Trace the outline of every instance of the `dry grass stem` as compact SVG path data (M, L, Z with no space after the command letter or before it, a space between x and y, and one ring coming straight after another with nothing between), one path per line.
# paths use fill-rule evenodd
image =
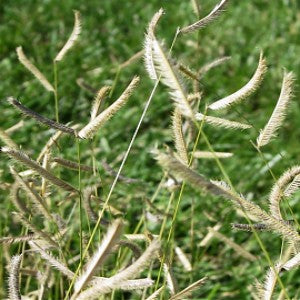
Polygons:
M37 67L32 64L25 55L21 46L20 46L16 48L16 50L18 57L19 61L32 73L45 88L47 90L53 92L55 91L54 88L46 78L37 68Z
M258 89L262 81L267 70L267 65L262 53L261 52L259 61L258 66L253 76L247 84L245 85L240 89L234 93L213 103L208 107L213 110L217 110L222 109L228 107L233 104L241 101L252 94L253 93Z
M284 74L281 91L278 101L274 110L268 122L265 126L261 131L257 139L257 147L259 148L268 144L272 138L276 135L276 131L280 128L286 115L286 111L293 95L293 86L295 78L293 72L285 73Z

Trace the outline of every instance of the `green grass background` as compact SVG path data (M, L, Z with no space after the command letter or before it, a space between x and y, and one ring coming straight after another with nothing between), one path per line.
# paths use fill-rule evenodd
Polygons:
M118 65L142 49L145 29L153 14L162 6L166 11L157 29L157 35L169 46L177 28L194 22L196 18L190 1L114 1L57 1L10 0L0 2L0 128L6 129L20 120L21 116L5 102L5 97L12 96L18 98L22 103L49 118L55 119L53 95L45 90L18 61L15 50L21 44L25 52L51 82L53 78L53 59L65 42L73 26L73 9L79 10L82 17L82 33L77 44L58 65L58 87L60 120L65 123L70 121L84 123L88 121L93 94L81 89L76 83L76 79L81 78L95 88L113 84ZM178 38L173 51L173 57L194 70L222 55L230 55L232 59L220 67L209 72L202 80L204 94L202 106L236 91L249 80L256 68L260 50L264 51L269 67L269 71L259 91L232 110L223 113L227 118L241 120L245 118L255 127L249 131L239 132L208 127L203 128L216 151L232 151L235 157L224 161L225 169L237 190L250 197L259 205L267 209L267 197L274 180L268 171L263 171L266 164L251 144L270 116L278 98L284 69L294 72L297 78L294 98L284 125L279 132L278 138L263 149L266 161L277 160L272 169L277 178L287 168L299 162L300 120L298 81L300 77L300 3L296 0L255 0L247 1L231 0L225 13L214 23L199 32ZM184 273L179 265L175 265L175 272L181 287L206 275L211 279L198 293L200 299L251 299L246 287L253 283L255 278L262 279L267 269L267 264L253 236L247 233L231 232L230 222L243 222L228 202L193 191L188 187L184 194L176 224L175 237L178 244L188 253L193 253L194 271L190 274ZM124 217L128 222L128 232L134 229L145 208L143 197L151 197L162 175L162 171L153 159L150 152L156 144L161 150L165 144L172 146L170 123L172 104L164 87L159 86L123 172L126 176L143 179L147 187L118 185L111 201L124 212ZM141 75L141 84L128 103L98 134L93 145L99 148L98 160L105 159L117 168L129 142L153 85L148 78L141 60L122 70L110 102L115 100L135 74ZM217 239L206 249L191 250L189 231L191 220L191 202L194 206L195 245L199 244L208 227L219 222L223 224L220 231L261 258L257 263L246 262ZM27 119L24 126L11 137L35 158L52 132ZM9 201L6 191L0 190L1 235L17 234L21 231L11 220L10 213L13 209ZM261 236L273 261L279 257L281 244L278 236L268 233ZM199 161L198 171L210 178L221 179L221 174L214 161ZM291 272L283 278L291 296L299 297L299 272ZM76 160L76 146L73 140L67 138L60 147L64 157ZM1 156L1 182L12 180L8 173L9 160ZM162 192L156 200L157 207L165 210L168 200L168 192ZM210 0L201 0L201 14L205 15L217 2ZM289 202L296 217L300 217L299 194ZM62 176L75 183L77 179L69 172L62 172ZM83 143L82 160L88 159L87 144ZM107 194L112 178L106 178L107 184L102 194ZM152 233L158 233L159 227L149 224ZM201 140L198 150L206 149L205 143ZM3 264L1 275L6 276Z

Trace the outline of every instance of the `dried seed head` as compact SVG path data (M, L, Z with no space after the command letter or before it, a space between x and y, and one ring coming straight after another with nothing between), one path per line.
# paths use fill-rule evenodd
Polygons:
M66 43L57 55L54 60L57 61L61 61L69 49L72 48L78 38L81 31L81 25L80 14L79 12L75 10L74 12L74 16L75 20L74 21L74 25L73 30L69 38Z

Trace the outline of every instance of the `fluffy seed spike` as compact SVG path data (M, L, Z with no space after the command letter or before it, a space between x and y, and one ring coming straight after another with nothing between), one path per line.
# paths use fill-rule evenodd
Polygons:
M104 86L98 91L92 106L91 113L91 122L94 118L95 119L99 112L101 105L103 102L104 97L105 97L110 89L110 87L108 86Z
M74 277L74 273L65 265L56 258L52 256L52 255L48 253L39 246L38 243L34 242L30 241L32 242L29 242L30 246L41 255L42 258L52 267L53 267L58 270L64 275L68 278L71 279Z
M235 229L243 231L251 232L253 227L256 231L266 231L270 230L266 225L261 223L253 224L252 223L252 227L248 224L232 223L231 225L233 229Z
M66 43L60 51L55 58L55 61L61 61L69 49L73 47L74 44L78 38L81 31L81 25L80 14L79 12L75 10L74 13L74 25L73 30L69 38Z
M231 59L231 57L229 56L226 56L218 58L207 64L202 67L201 68L198 72L200 78L204 76L207 72L213 68L214 68L222 64Z
M100 265L104 262L114 245L117 243L122 232L123 222L118 218L109 228L107 233L105 237L99 247L97 251L85 267L85 270L81 276L77 280L75 284L75 292L78 293L85 286L95 273L98 269Z
M161 166L168 171L175 175L197 189L209 191L212 195L222 196L227 199L228 199L233 203L235 207L240 208L244 211L251 215L255 216L264 223L268 226L274 231L280 234L292 242L299 242L300 238L299 234L290 226L271 216L254 203L247 200L233 191L220 185L215 184L196 172L189 168L172 156L158 152L156 158Z
M127 280L123 282L118 285L118 289L126 291L138 290L147 288L152 286L154 282L154 281L148 278L142 278L144 279L128 280ZM91 284L94 285L99 284L103 284L103 282L108 281L109 281L109 278L103 278L99 277L101 278L96 278L92 280Z
M300 189L300 175L296 175L293 180L287 187L284 192L284 195L288 197L292 196L295 193Z
M177 108L179 109L180 113L190 118L194 118L194 114L191 108L186 95L185 89L183 85L182 80L179 75L175 67L165 53L162 47L158 41L154 38L152 41L152 45L153 57L156 70L161 77L162 82L170 89L169 93Z
M25 236L9 237L1 237L0 240L0 244L9 244L20 243L34 240L37 237L33 234L30 234Z
M22 255L15 255L17 256L13 256L10 263L10 269L8 282L9 290L9 299L14 300L21 300L21 298L22 298L20 293L19 282L20 266L22 258Z
M300 264L300 252L297 254L292 258L285 263L282 267L284 269L288 271L294 268L299 266Z
M283 220L280 209L280 202L284 194L284 191L286 187L296 176L300 175L300 166L296 165L284 172L283 174L277 181L273 186L269 197L269 204L271 215L275 218L281 220Z
M196 73L193 71L188 67L183 65L184 64L179 64L178 67L179 71L189 79L196 80L194 81L199 81L199 79Z
M167 286L169 290L171 295L173 295L177 293L178 289L178 284L173 272L173 271L169 263L164 263L163 265L164 275L166 279Z
M225 119L211 116L207 116L197 112L195 116L196 120L201 121L204 119L204 123L205 122L211 125L212 125L229 129L248 129L252 127L251 125L246 124L234 121L230 121Z
M215 159L216 157L219 158L228 158L233 156L233 153L225 152L219 152L201 151L195 151L193 154L193 155L195 158L206 159Z
M76 162L68 160L59 157L55 157L51 160L54 162L69 169L74 170L79 170L79 165L81 171L89 172L93 172L93 168L87 165L79 164Z
M215 6L213 10L206 16L198 21L192 24L181 29L180 32L184 34L193 32L206 26L213 21L221 14L224 9L225 5L227 4L228 0L221 0L221 2Z
M272 296L275 288L278 275L279 272L281 268L280 265L276 265L275 268L271 267L269 269L267 273L266 278L264 284L263 300L270 300L273 298Z
M131 95L136 87L139 81L139 77L135 76L122 94L115 102L102 112L94 119L90 122L82 129L79 131L78 136L83 139L88 138L92 138L98 130L100 128L118 111L121 107L125 105Z
M21 120L19 122L7 129L5 131L6 134L10 134L21 128L23 128L24 124L24 122L25 121Z
M27 194L29 198L36 207L40 214L44 215L45 218L53 222L53 218L49 212L47 205L44 200L34 189L29 186L28 182L27 182L20 177L13 167L11 167L10 170L13 175L15 179L22 188Z
M189 260L186 255L182 250L179 246L175 247L175 251L177 255L179 260L183 266L185 270L189 272L192 271L192 266Z
M0 140L7 146L13 149L18 149L18 148L17 144L13 141L7 133L8 132L6 132L1 129L0 130Z
M60 123L54 121L43 116L28 108L23 105L18 101L12 97L6 98L8 102L28 117L32 118L36 120L40 123L52 128L59 130L72 135L76 137L76 133L75 130L67 126Z
M77 300L90 299L98 299L100 295L108 293L115 289L119 288L120 284L129 279L136 277L152 259L156 256L155 254L160 248L160 244L158 240L153 240L151 243L139 259L138 259L131 265L122 271L111 277L102 284L98 284L98 285L87 289L83 292L76 298ZM71 299L75 299L74 294Z
M34 224L30 223L22 213L18 213L14 212L14 214L16 217L23 225L24 226L28 228L32 231L42 239L55 248L59 248L59 246L49 235L42 231L37 228Z
M32 64L25 55L21 46L20 46L16 48L16 50L18 57L19 61L33 74L44 87L47 90L53 92L55 91L54 87L52 86L46 78L37 68L37 67Z
M268 144L272 138L276 135L276 131L280 128L285 117L287 108L290 101L292 97L293 93L294 74L291 72L284 74L281 91L280 96L277 103L275 108L268 122L264 128L260 133L257 139L257 147L259 148Z
M20 189L19 184L15 182L12 186L10 192L10 199L14 205L18 210L20 212L26 214L31 214L31 213L24 202L20 199L19 195L19 191Z
M2 147L1 149L0 147L0 152L1 152L7 155L17 161L26 166L32 170L36 171L39 175L51 182L53 184L67 191L72 192L79 192L75 188L66 182L60 179L45 169L26 155L26 154L20 151L14 150L7 147Z
M198 289L206 282L207 278L208 277L205 277L197 281L190 285L186 288L175 295L174 295L169 299L171 300L175 300L184 299L188 297L192 292Z
M148 27L148 30L145 36L144 45L145 52L144 56L144 60L145 66L150 78L153 80L157 80L158 78L155 68L153 58L152 47L153 39L155 39L154 35L155 29L156 26L159 20L163 13L163 9L160 9L153 17Z
M160 294L164 288L164 286L161 286L161 287L151 294L146 300L153 300L157 299Z
M222 109L228 107L233 104L241 101L252 94L253 93L257 90L261 83L267 70L266 61L263 56L263 53L261 52L259 61L258 66L253 76L248 83L241 88L241 89L230 95L226 97L215 102L208 106L209 109L216 110Z

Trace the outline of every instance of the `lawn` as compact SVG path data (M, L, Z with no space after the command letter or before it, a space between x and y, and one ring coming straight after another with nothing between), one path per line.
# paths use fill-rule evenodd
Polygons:
M241 212L236 210L228 200L214 196L179 180L178 186L168 187L174 177L164 171L154 158L155 148L164 153L170 148L174 151L172 120L174 105L164 84L159 84L137 134L121 173L122 176L113 189L115 174L108 172L107 163L116 173L120 166L155 83L147 74L141 54L129 64L122 65L143 49L146 30L153 15L162 7L165 12L157 26L155 34L168 52L177 29L195 22L199 18L193 8L192 1L103 1L13 0L0 2L0 94L1 104L0 129L5 130L24 119L24 125L11 133L11 139L34 160L55 131L39 124L34 120L24 116L6 101L7 97L14 97L27 107L52 120L56 119L55 98L17 59L16 48L22 46L25 54L53 85L55 81L53 60L72 32L74 21L73 9L80 11L82 27L81 33L74 46L57 65L57 90L59 121L64 124L80 124L80 129L89 122L91 108L96 91L105 85L113 87L103 105L107 107L120 96L135 75L140 76L140 82L126 105L97 132L93 139L79 141L65 134L52 148L51 157L59 157L97 168L93 175L56 166L51 172L84 192L85 187L98 185L92 208L102 211L103 202L109 197L110 208L103 209L103 218L111 223L116 217L125 221L123 232L127 234L140 233L148 237L148 241L136 242L143 250L148 245L152 235L161 235L161 256L170 260L179 291L201 278L207 277L206 283L193 293L191 299L252 299L256 279L263 282L270 264L266 256L275 264L289 243L277 234L269 231L252 233L232 230L231 223L247 223ZM299 98L300 58L300 5L298 0L281 0L275 1L259 0L245 1L229 0L225 11L213 22L206 27L193 33L178 36L172 50L172 62L186 66L194 72L219 57L230 56L229 60L207 72L197 85L203 94L198 108L203 112L207 105L235 92L249 81L256 69L261 51L266 59L268 71L259 89L240 103L213 115L253 125L251 129L240 131L211 126L204 124L196 147L197 128L189 121L184 125L194 127L186 135L189 155L195 150L228 152L233 153L232 157L220 160L222 168L216 159L194 159L193 169L207 178L224 181L229 178L235 190L267 211L269 191L282 173L299 162L300 120ZM47 182L47 201L52 213L59 214L65 222L70 217L67 238L59 251L53 251L54 256L68 260L80 254L81 240L84 248L96 223L84 210L80 210L81 197L52 186ZM14 178L8 168L14 164L19 173L27 169L1 153L0 168L0 237L24 235L28 233L12 213L16 208L10 200ZM39 254L25 254L22 264L21 295L39 289L37 277L29 275L28 268L48 275L55 283L49 287L45 286L44 299L64 299L71 282L54 269L49 269ZM287 116L274 139L258 152L254 145L260 131L268 121L279 97L284 70L295 72L294 96L287 111ZM164 284L165 276L160 271L161 262L157 259L136 278L152 277L154 285L143 292L125 292L117 290L108 295L106 299L145 299L157 288ZM11 256L31 248L25 243L2 243L0 250L0 298L7 297L8 264ZM296 269L281 274L283 288L278 282L274 294L293 299L300 299L300 272ZM97 274L106 277L113 275L133 260L127 248L122 247L110 256ZM282 203L284 220L292 220L296 232L300 216L299 192ZM219 228L218 231L256 257L255 261L246 258L227 241L216 235L206 243L202 242L210 227ZM56 233L56 227L34 213L27 217L41 229ZM192 271L185 270L174 250L176 246L183 250L192 265ZM216 4L216 0L201 0L200 5L200 17L206 16ZM89 254L93 254L107 227L104 223L97 229ZM26 179L38 186L42 179L36 174ZM182 76L188 91L194 90L190 78ZM169 299L170 289L166 286L160 295L161 299ZM75 273L79 260L69 265ZM27 196L19 191L20 199L27 201Z

